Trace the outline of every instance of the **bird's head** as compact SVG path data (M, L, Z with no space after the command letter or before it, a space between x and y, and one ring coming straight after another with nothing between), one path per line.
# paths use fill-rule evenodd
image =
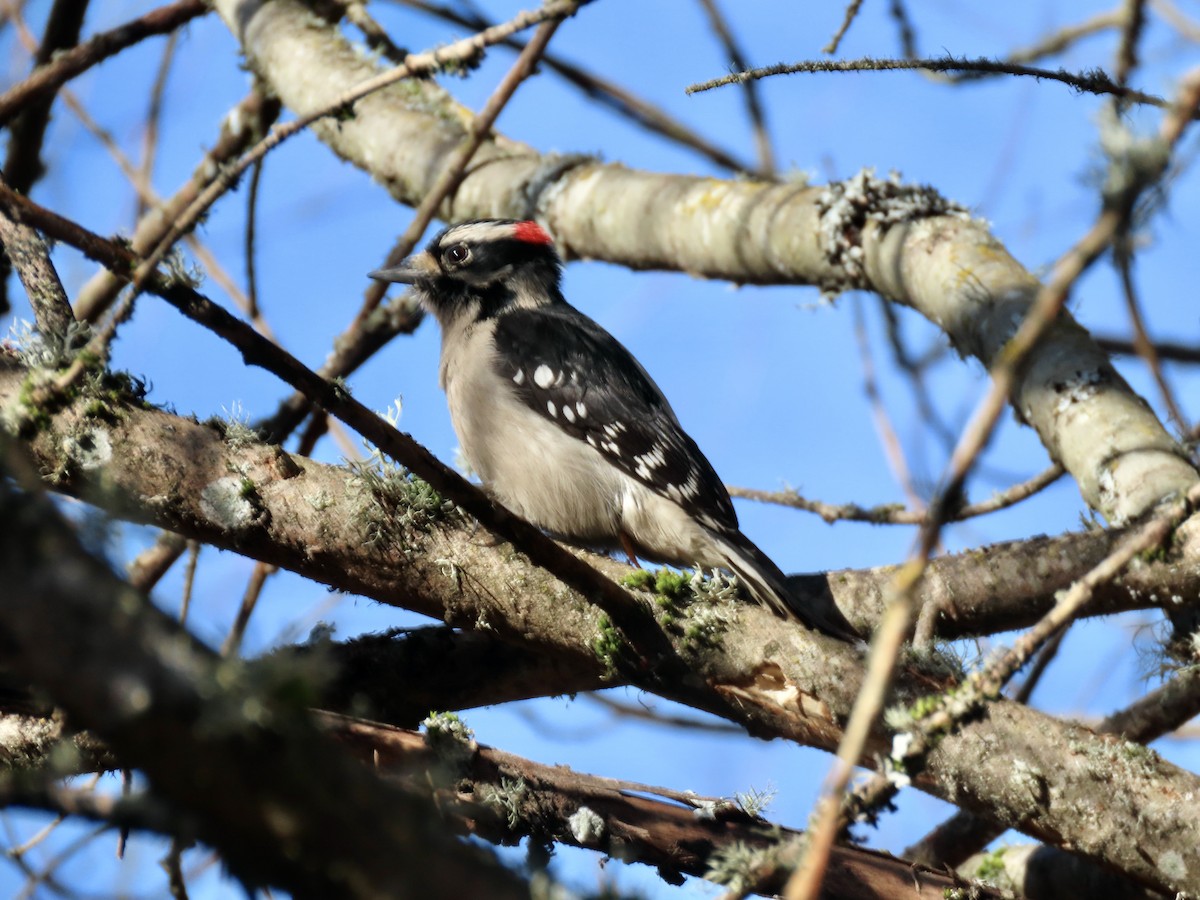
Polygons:
M463 222L446 228L429 243L424 251L414 255L398 266L370 272L370 277L383 281L412 284L418 291L423 303L444 324L465 314L478 318L494 315L509 307L535 308L563 301L559 290L561 262L548 233L534 221L486 219Z

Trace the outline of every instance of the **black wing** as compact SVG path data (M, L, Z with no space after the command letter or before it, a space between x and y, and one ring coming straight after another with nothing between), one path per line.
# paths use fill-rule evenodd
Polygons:
M663 395L627 349L590 318L567 304L536 310L514 309L496 318L497 372L514 386L517 396L528 406L572 436L588 442L618 468L651 489L678 502L686 512L714 528L737 528L737 517L726 489L693 440L683 431Z

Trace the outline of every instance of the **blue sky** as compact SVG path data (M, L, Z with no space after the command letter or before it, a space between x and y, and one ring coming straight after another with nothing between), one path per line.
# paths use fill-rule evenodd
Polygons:
M854 323L859 307L875 357L881 392L919 486L936 483L948 451L918 420L910 389L891 364L876 297L848 294L830 306L808 287L739 288L664 272L632 273L598 261L570 264L564 284L568 298L607 327L640 358L728 483L770 489L787 485L827 502L885 503L905 499L884 456L866 401ZM1085 232L1097 210L1097 116L1103 102L1055 84L1008 78L953 88L913 73L785 76L760 83L779 166L822 183L870 167L931 185L981 215L1019 261L1039 273ZM286 347L315 368L357 309L367 278L411 217L363 173L336 159L313 136L301 135L270 156L262 179L258 255L261 308ZM801 747L617 722L588 699L556 699L466 714L482 743L579 770L720 796L768 784L779 791L770 817L802 827L830 758ZM722 145L752 159L753 143L738 88L685 97L687 85L723 74L728 66L696 3L599 0L559 29L550 49L649 98ZM115 364L149 380L152 400L204 417L240 409L248 420L269 413L286 391L268 374L243 368L235 352L149 296L118 340ZM662 143L545 75L527 84L501 116L497 129L542 151L585 152L632 167L675 173L722 174L691 151ZM166 195L184 180L249 82L229 33L212 15L190 26L170 75L155 186ZM1146 235L1137 270L1151 333L1161 339L1200 342L1195 266L1200 199L1194 169L1186 168ZM984 5L928 0L910 5L922 53L993 57L1109 7L1108 2L1024 2ZM738 502L744 530L789 572L900 562L911 549L912 529L825 523L812 515ZM1148 616L1076 626L1038 697L1038 704L1062 714L1105 714L1147 688L1129 630ZM45 147L50 174L33 197L101 233L130 232L133 194L103 148L59 105ZM355 396L379 411L402 399L401 427L448 461L457 446L436 380L438 336L429 322L410 338L398 338L349 381ZM271 580L250 627L245 650L253 654L330 621L340 637L422 621L418 617L284 576ZM839 5L763 1L725 5L745 53L756 65L816 57L843 17ZM161 38L100 67L72 85L96 118L136 157L146 105L144 87L161 54ZM947 530L948 549L1079 527L1084 508L1074 484L1066 479L1021 507ZM210 549L202 552L192 624L201 638L219 645L240 600L251 563ZM970 491L974 500L1043 469L1049 461L1035 436L1007 416ZM711 896L715 890L696 881L669 889L649 870L612 864L599 875L594 855L561 850L555 870L571 884L594 886L600 876L655 897ZM984 389L981 367L948 353L929 382L939 410L951 427L960 428ZM1200 54L1153 20L1146 38L1138 87L1164 95ZM1071 306L1086 327L1110 334L1128 328L1116 275L1103 263L1081 281ZM896 852L947 814L947 806L911 790L868 841ZM241 281L245 189L221 201L201 231L205 242ZM842 58L897 55L897 33L884 4L866 4L839 51ZM399 43L418 50L467 33L391 4L371 6ZM477 110L511 63L512 53L497 49L469 79L444 82L464 104ZM1074 69L1110 64L1115 37L1090 37L1050 65ZM146 2L97 1L88 13L87 32L110 28L151 8ZM72 294L93 271L89 262L60 247L54 257ZM1168 374L1189 415L1199 414L1196 372L1169 366ZM0 34L5 81L21 78L29 65L8 30ZM936 345L937 332L913 313L900 310L902 329L914 348ZM1123 359L1118 366L1157 410L1162 406L1141 364ZM126 559L152 538L150 531L128 526L117 555ZM192 896L230 896L236 888L210 873ZM155 595L167 609L179 603L179 572L172 572ZM1166 743L1162 753L1195 769L1198 755L1184 744ZM124 874L152 893L157 873L149 863ZM49 3L33 0L26 13L38 33ZM493 19L509 18L519 4L482 3ZM15 869L0 869L0 893L24 883ZM1133 114L1138 127L1156 127L1158 112ZM14 289L15 316L29 318L21 291ZM335 463L342 454L327 441L318 456ZM663 703L620 689L617 699ZM1196 152L1195 138L1182 144L1189 163Z

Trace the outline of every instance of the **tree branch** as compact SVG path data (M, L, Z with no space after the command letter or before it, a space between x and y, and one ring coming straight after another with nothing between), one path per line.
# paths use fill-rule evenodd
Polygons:
M0 480L0 576L6 586L6 602L0 606L6 661L20 674L43 686L78 724L105 738L124 764L142 770L156 793L195 817L197 835L221 852L224 862L246 884L277 884L299 897L457 896L528 897L528 889L507 870L427 826L434 812L427 804L386 786L317 733L296 694L304 691L303 676L292 668L248 678L243 664L220 660L83 550L70 528L44 496L18 492L7 479ZM10 465L23 463L9 451Z

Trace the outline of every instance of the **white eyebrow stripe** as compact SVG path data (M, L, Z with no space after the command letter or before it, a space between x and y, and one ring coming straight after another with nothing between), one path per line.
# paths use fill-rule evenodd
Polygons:
M460 242L489 242L512 237L513 226L509 224L490 222L475 222L452 227L441 240L438 246L447 247Z

